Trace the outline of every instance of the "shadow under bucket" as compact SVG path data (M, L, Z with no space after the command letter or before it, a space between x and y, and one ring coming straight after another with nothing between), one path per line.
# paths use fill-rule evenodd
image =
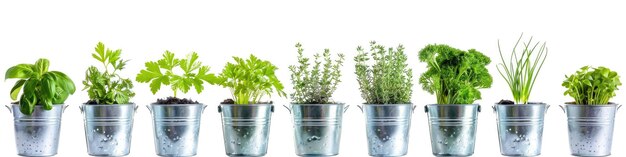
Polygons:
M243 105L229 104L221 104L218 108L218 112L220 112L222 117L223 134L224 138L225 151L228 156L262 156L266 155L267 151L271 119L271 115L274 110L273 104L247 104Z
M343 104L292 104L290 109L286 106L285 106L293 116L293 121L296 155L301 156L333 156L338 155L341 135L342 121L343 113L349 108Z
M505 156L537 156L541 154L542 139L544 123L544 117L550 105L542 104L515 104L508 105L496 104L493 108L495 113L497 114L497 121L500 149L501 154Z
M18 155L23 156L53 156L57 154L62 116L63 111L67 108L67 105L53 105L52 110L45 110L41 105L36 105L32 114L30 115L25 115L21 113L19 104L12 104L10 110L13 114L14 118L15 139L17 148Z
M412 114L415 106L411 104L365 104L358 107L365 113L366 125L366 132L368 144L368 152L370 156L403 156L407 154L411 119Z
M201 116L206 105L198 104L152 104L147 106L153 115L154 137L155 147L157 155L162 156L192 156L196 155L200 128Z
M86 141L88 154L92 156L125 156L130 153L130 149L132 136L133 120L134 114L137 108L136 104L120 104L100 105L82 104L79 109L83 112Z
M615 114L621 105L612 104L604 105L581 105L567 104L564 109L562 105L561 107L566 112L568 119L568 126L570 149L572 156L607 156L611 155L611 151L614 127Z
M425 106L425 110L428 114L432 151L434 156L473 156L475 144L477 123L477 116L480 111L480 105L476 104L464 104L460 105L454 104L433 104Z

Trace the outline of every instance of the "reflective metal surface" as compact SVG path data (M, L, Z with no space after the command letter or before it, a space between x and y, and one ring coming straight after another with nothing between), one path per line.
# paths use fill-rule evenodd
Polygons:
M618 108L618 105L610 104L612 105L577 105L569 104L564 106L568 119L569 142L572 155L577 156L608 156L611 154L611 150L614 126L615 114Z
M476 104L458 105L447 104L439 105L432 104L426 106L426 112L428 113L431 141L433 155L438 156L471 156L474 152L477 121L477 115L480 110L480 106Z
M79 107L84 117L84 123L87 148L88 154L94 156L127 156L130 152L131 138L134 114L137 108L136 104L122 104L100 105L88 105L84 104Z
M290 112L293 114L293 120L295 141L296 155L303 156L333 156L338 155L341 135L342 121L343 114L346 108L344 109L345 104L291 104Z
M196 155L200 127L201 115L206 105L198 104L152 104L148 106L152 114L153 118L155 148L158 156L192 156Z
M506 105L496 104L493 108L497 116L497 121L500 149L501 154L505 156L537 156L541 154L542 141L544 121L544 116L549 106L545 104L524 104Z
M42 106L39 105L35 106L34 111L31 115L25 115L20 112L20 106L16 104L12 104L12 111L14 118L15 137L18 155L23 156L52 156L57 154L62 114L67 105L53 105L52 110L44 110Z
M219 113L221 111L225 151L228 156L263 156L267 153L267 149L270 129L271 115L274 110L273 104L254 104L244 105L222 104L218 108Z
M359 106L365 114L366 124L366 132L368 144L368 151L370 156L402 156L407 155L411 118L414 107L412 104L364 104L363 107Z

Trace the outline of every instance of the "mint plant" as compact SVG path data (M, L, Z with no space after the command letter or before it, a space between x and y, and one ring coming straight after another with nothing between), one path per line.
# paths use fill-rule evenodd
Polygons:
M150 83L150 90L154 94L161 89L161 85L170 86L174 94L175 99L178 91L186 93L194 86L196 93L201 93L204 88L203 83L206 82L212 84L216 82L216 75L209 73L210 67L208 66L204 66L198 59L198 55L194 52L186 56L186 58L182 59L175 58L174 54L168 51L163 54L163 58L157 61L145 62L146 69L140 71L135 80L141 83ZM179 68L183 72L180 74L175 73L175 68Z
M617 88L622 85L617 72L611 70L605 67L600 67L596 68L589 66L584 66L574 74L567 76L566 74L566 80L563 81L562 86L567 88L563 95L568 95L575 99L575 104L588 105L602 105L609 104L609 100L616 95L615 91L619 89Z
M31 115L36 105L42 105L45 110L51 110L55 104L63 104L67 97L75 92L75 86L72 80L64 73L57 71L48 71L49 67L49 60L43 58L36 61L35 64L19 64L8 69L5 75L5 79L19 79L11 89L10 96L12 100L17 100L18 96L21 97L19 99L20 111L26 115ZM18 95L22 89L22 96Z
M270 96L275 90L281 98L286 95L283 91L283 84L276 78L275 73L277 67L268 61L262 60L251 54L247 60L237 57L233 57L235 63L228 62L218 77L217 84L230 89L234 103L235 104L249 104L260 103L260 101L265 95Z
M393 47L387 48L372 41L370 44L370 49L367 53L360 45L357 49L358 54L354 57L357 80L359 84L362 98L366 101L367 104L399 104L410 103L412 91L412 70L408 67L406 54L404 52L404 47L401 45L394 49ZM373 64L369 66L370 59L373 59Z
M497 65L498 72L506 81L512 93L515 102L519 104L527 104L534 84L548 53L548 49L545 42L539 42L533 43L533 39L532 37L526 42L522 43L521 48L521 52L519 52L518 47L523 36L521 34L513 49L509 58L508 62L505 60L500 47L500 43L498 40L498 48L502 62Z
M427 70L421 76L419 81L422 85L423 89L428 92L437 96L437 104L472 104L476 100L481 98L480 88L489 88L492 84L492 77L489 73L486 67L491 61L489 57L474 49L466 51L461 50L445 45L431 44L419 51L419 61L427 63Z
M116 72L123 70L128 60L122 60L120 57L121 53L121 49L113 50L105 47L104 43L99 42L95 48L96 53L92 53L92 57L101 63L104 68L104 72L101 72L96 66L91 66L87 69L85 79L83 82L84 86L85 86L83 90L87 90L90 101L86 104L127 104L135 94L132 90L133 86L132 81L127 78L123 78ZM109 69L110 66L113 69Z
M303 54L303 49L301 44L297 42L296 47L298 51L298 65L293 65L289 66L291 73L291 80L293 85L294 93L291 94L292 102L299 104L323 104L334 103L330 99L337 88L337 84L340 83L341 72L340 69L344 60L344 55L339 52L337 60L331 60L329 49L325 49L321 56L319 53L315 54L312 67L310 67L310 58L304 57ZM323 57L322 61L319 60Z

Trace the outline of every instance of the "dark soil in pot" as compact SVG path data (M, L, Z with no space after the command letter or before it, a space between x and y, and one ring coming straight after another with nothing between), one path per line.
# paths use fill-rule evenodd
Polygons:
M495 104L506 105L514 105L515 103L516 102L509 100L503 99L501 100ZM526 104L543 104L545 103L539 102L529 102Z
M190 99L184 98L170 97L168 97L164 99L157 99L157 102L154 104L199 104L199 102L195 101Z
M227 99L223 100L220 104L235 104L235 101L232 99ZM251 104L273 104L273 101L269 101L265 102L261 101L262 102L257 102Z

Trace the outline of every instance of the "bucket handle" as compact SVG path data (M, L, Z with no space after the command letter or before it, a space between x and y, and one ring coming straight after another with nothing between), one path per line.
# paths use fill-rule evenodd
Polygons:
M84 114L84 109L83 105L80 105L78 106L82 114L83 112Z
M565 114L566 112L566 111L563 105L559 105L559 106L562 110Z
M413 105L412 108L412 113L414 113L416 108L417 108L417 105Z
M136 113L138 109L139 106L137 105L135 105L133 109L134 111L134 113Z
M282 105L291 115L292 111L288 106L284 105Z
M151 106L146 105L146 107L149 111L152 115L152 111L150 107Z
M217 108L218 113L221 113L222 112L222 108L221 105L218 105Z
M478 105L477 110L479 112L481 112L481 107L482 109L481 105Z
M549 107L550 109L550 105L546 105L546 110L545 108L544 114L547 114L548 112Z
M364 111L363 110L363 106L359 105L356 106L361 110L362 114Z
M424 105L424 112L427 113L428 113L429 110L428 109L427 105Z
M207 105L203 105L202 110L201 114L202 113L204 113L205 109L209 106Z
M498 112L497 111L496 106L494 105L492 106L493 112L494 113Z
M346 113L349 108L350 105L346 105L343 110L343 113Z
M12 111L11 107L8 106L10 105L5 105L5 106L8 110L11 114L12 112Z
M615 110L619 111L619 110L622 106L623 105L618 105L617 109Z
M64 111L70 106L68 105L63 105L62 112L62 113L66 112Z

